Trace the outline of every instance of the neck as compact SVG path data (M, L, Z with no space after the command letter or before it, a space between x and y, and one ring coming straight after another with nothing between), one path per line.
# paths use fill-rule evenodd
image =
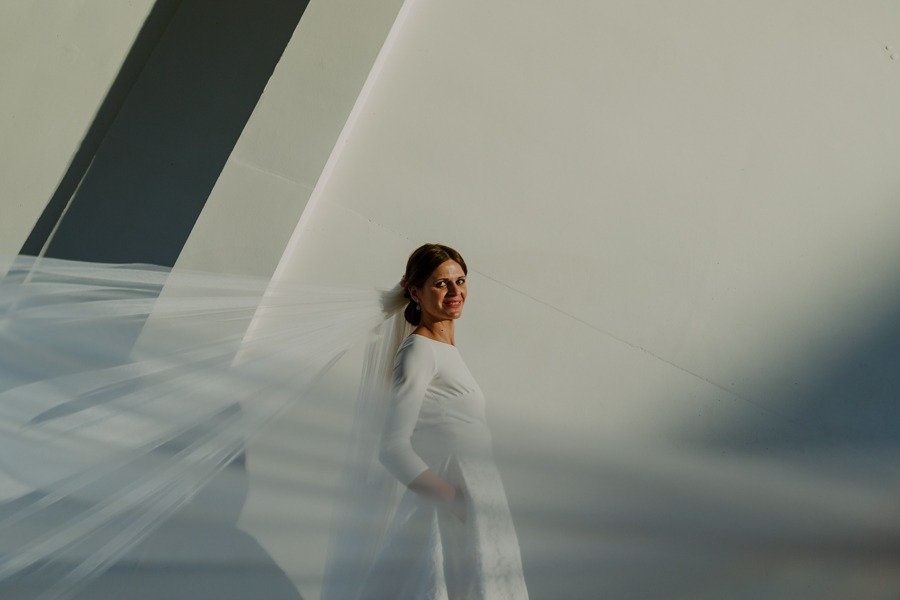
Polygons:
M454 330L455 320L431 321L423 318L417 329L417 333L424 333L427 337L453 345L455 344Z

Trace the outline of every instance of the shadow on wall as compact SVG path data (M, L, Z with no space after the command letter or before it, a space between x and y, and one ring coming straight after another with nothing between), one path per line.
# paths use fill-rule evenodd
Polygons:
M73 597L79 600L245 600L249 598L263 598L275 600L303 600L291 581L253 537L235 528L247 491L247 475L242 454L227 467L186 506L169 518L156 530L98 578L92 580ZM22 600L43 597L49 583L74 566L61 563L40 564L13 579L0 582L0 597ZM83 514L83 508L72 499L52 503L52 515L44 515L45 527ZM19 510L36 504L47 497L41 492L35 492L0 506L0 519L16 514Z
M275 600L303 600L290 579L253 537L236 528L249 488L244 453L227 463L198 493L98 577L88 579L84 588L69 589L78 600L136 600L165 598L171 600L243 600L251 597ZM53 585L72 586L71 574L81 572L76 581L85 576L85 568L98 558L102 561L108 543L123 535L129 538L151 526L140 521L153 513L145 506L137 512L128 507L128 494L122 495L124 481L134 486L134 468L151 479L163 469L171 471L178 459L208 448L209 435L242 418L240 406L232 405L160 446L144 457L89 476L86 482L77 484L74 492L61 499L40 489L0 505L0 518L6 535L0 542L0 556L15 556L24 547L32 550L43 542L59 545L51 560L36 562L13 577L0 581L0 597L22 600L44 598ZM33 421L45 421L89 406L70 407L65 404L37 416ZM104 515L97 530L86 536L78 531L80 525L100 515ZM69 557L87 557L91 559L77 565ZM113 499L110 505L97 504L97 498ZM178 478L186 475L176 475L170 485L178 485Z
M37 222L20 250L21 254L35 256L39 255L89 167L108 130L114 122L120 108L140 75L143 68L180 4L182 0L156 0L135 39L117 74L67 169Z
M255 539L235 527L249 489L243 454L199 492L190 503L170 518L150 536L99 578L91 582L76 598L82 600L242 600L253 598L264 598L274 600L302 600L293 583Z
M308 0L159 0L111 89L70 168L21 252L36 256L47 243L47 256L103 262L144 262L172 267L303 13Z
M788 373L766 373L743 386L742 395L756 405L737 418L697 416L695 423L673 425L665 440L636 436L625 445L599 443L593 456L558 456L551 447L543 452L527 446L507 449L504 475L536 486L531 494L512 498L533 597L573 597L733 599L860 598L884 600L900 598L900 513L897 508L900 443L900 313L883 314L838 335L806 361L793 386ZM692 407L746 401L713 393L708 398L671 398Z
M851 451L863 458L874 458L881 452L894 452L900 449L900 354L900 312L884 316L830 341L831 349L818 347L814 350L826 358L810 358L802 374L782 374L779 386L769 386L767 381L753 382L749 394L763 405L777 411L777 415L763 415L755 422L721 423L692 441L702 447L714 447L729 451L766 454Z

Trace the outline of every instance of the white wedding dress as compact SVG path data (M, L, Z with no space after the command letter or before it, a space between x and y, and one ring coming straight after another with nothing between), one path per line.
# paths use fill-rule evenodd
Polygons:
M468 511L465 523L439 504L410 490L404 492L385 538L361 588L360 600L523 600L528 598L517 539L502 483L492 457L490 433L485 420L485 403L483 394L454 346L412 333L401 343L394 365L391 388L391 401L380 446L380 458L385 467L405 485L429 468L462 490Z

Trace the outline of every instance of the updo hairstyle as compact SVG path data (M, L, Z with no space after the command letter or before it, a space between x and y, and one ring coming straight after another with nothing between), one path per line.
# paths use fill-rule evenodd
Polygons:
M404 317L411 325L418 326L421 320L421 310L417 310L409 291L409 287L413 286L421 288L429 277L439 265L448 260L453 260L459 264L463 271L467 275L467 268L465 262L459 253L454 249L445 245L433 243L427 243L413 251L408 260L405 273L401 280L400 284L404 289L404 297L410 301L404 311Z

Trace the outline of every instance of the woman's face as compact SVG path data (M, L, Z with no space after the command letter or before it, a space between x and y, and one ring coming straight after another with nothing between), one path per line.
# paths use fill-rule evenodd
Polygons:
M438 266L420 288L414 286L410 288L410 293L414 301L418 303L424 316L428 315L434 321L440 321L460 318L467 292L466 281L466 274L458 263L452 260L447 260Z

